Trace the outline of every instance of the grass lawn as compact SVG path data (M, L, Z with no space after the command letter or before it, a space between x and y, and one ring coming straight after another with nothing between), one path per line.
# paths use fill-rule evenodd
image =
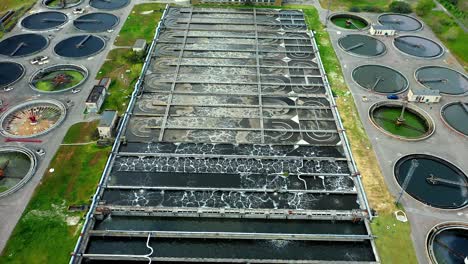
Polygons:
M61 146L49 166L56 170L51 173L48 169L36 190L29 204L15 228L0 259L0 263L69 263L70 253L73 249L84 221L83 217L86 212L71 213L66 210L68 206L74 204L89 204L90 196L94 193L111 147L99 148L94 145L80 146Z
M24 14L29 8L37 2L37 0L0 0L0 15L2 15L8 11L11 10L15 10L17 11L13 18L3 26L7 29L13 26ZM2 38L4 34L0 29L0 38Z
M125 22L125 23L121 30L119 35L116 39L115 46L131 46L134 44L135 40L141 38L146 39L148 43L153 39L155 29L157 24L160 20L164 9L166 5L165 4L151 3L146 4L141 4L135 6Z
M43 78L35 83L35 87L40 90L45 91L57 91L67 89L74 86L78 84L84 79L84 75L81 72L73 70L67 70L63 71L55 71L43 76ZM71 77L71 79L69 83L55 87L53 84L52 79L59 74L63 74Z
M388 6L392 1L393 0L319 0L321 6L326 9L328 6L328 1L331 1L330 8L331 10L336 11L348 11L350 7L359 7L361 8L367 6L374 6L386 9Z
M462 28L458 26L454 20L442 11L436 11L432 10L426 15L422 19L433 31L437 36L457 59L467 71L468 69L468 54L466 46L466 43L468 43L468 34L464 32Z
M64 138L63 143L67 144L76 143L84 143L88 142L95 141L98 139L97 127L99 123L98 119L97 121L89 122L83 122L77 123L71 126L68 131Z
M129 49L118 48L120 49L111 50L105 62L99 71L96 77L98 79L105 77L110 77L112 81L108 91L108 94L102 107L101 110L110 109L116 110L120 113L125 112L130 96L134 89L134 86L141 72L144 63L131 64L126 58L125 55L129 55L133 52ZM130 72L126 71L130 70Z

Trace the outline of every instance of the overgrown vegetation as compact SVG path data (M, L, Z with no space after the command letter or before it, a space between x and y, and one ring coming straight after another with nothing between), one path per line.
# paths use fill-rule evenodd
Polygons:
M398 13L408 14L412 12L412 8L410 4L406 2L402 1L393 1L389 6L389 11L393 12Z
M71 126L67 132L67 133L64 138L63 143L65 144L82 143L86 143L90 142L95 141L98 139L98 135L97 128L99 121L94 121L92 122L83 122L77 123Z
M100 148L93 144L80 146L61 146L49 166L41 182L38 186L29 204L15 228L0 258L0 263L67 263L70 257L70 253L73 249L84 221L83 217L86 212L68 212L67 208L71 205L82 205L89 204L89 199L95 191L108 155L111 148ZM80 142L85 141L90 134L83 132L80 137L74 137L73 141ZM89 127L81 122L80 125L72 127L68 134L74 134L77 127ZM54 168L53 173L48 169ZM84 131L88 130L78 129Z
M0 27L0 38L2 38L5 32L4 31L8 32L9 31L15 26L18 21L37 1L38 0L1 0L0 3L0 16L11 10L16 11L14 15L8 22L1 26Z
M460 20L466 27L468 24L468 1L464 0L435 0L440 2L451 14Z
M118 46L132 46L137 38L145 39L147 42L151 42L153 38L155 29L157 24L160 20L164 9L166 5L164 4L153 3L144 4L136 5L126 20L124 25L121 30L119 35L116 40L115 45Z
M123 113L126 109L130 96L134 89L134 86L141 72L143 64L138 54L136 54L130 49L119 48L117 49L111 50L105 62L99 71L96 78L110 77L112 81L108 91L108 95L101 109L104 110L109 109L116 110L120 113ZM134 63L139 60L141 62Z
M377 10L382 10L390 4L391 0L334 0L330 0L330 5L330 9L335 11L342 10L348 10L352 12L358 12L362 11L367 12L381 12ZM329 0L318 0L323 8L328 8ZM375 10L377 11L370 11Z
M428 14L432 9L436 7L436 4L432 1L434 0L420 0L417 4L415 10L416 14L419 16L424 16Z
M442 10L431 10L425 14L420 16L424 22L428 25L437 36L448 48L451 52L458 60L462 64L465 69L468 69L468 52L466 52L466 43L468 43L468 34L457 24L455 20L448 15Z

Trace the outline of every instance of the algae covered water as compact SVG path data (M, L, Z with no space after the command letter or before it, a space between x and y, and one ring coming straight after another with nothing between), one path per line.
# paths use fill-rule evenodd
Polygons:
M406 110L403 116L404 120L404 124L398 125L397 120L400 116L402 108L400 107L381 107L376 109L373 113L373 117L377 124L385 130L390 133L396 135L408 138L416 138L420 137L424 135L428 132L428 127L424 119L418 115L410 111Z

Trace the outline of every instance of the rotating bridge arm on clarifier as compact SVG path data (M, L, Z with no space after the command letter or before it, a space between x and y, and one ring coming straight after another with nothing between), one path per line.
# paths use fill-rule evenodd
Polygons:
M419 44L414 44L402 39L398 38L397 38L394 40L405 44L412 47L417 48L422 48L423 46Z
M460 100L459 104L460 103L462 107L465 111L467 114L468 112L468 107L467 103L461 102Z
M446 83L448 80L449 79L435 78L433 79L418 79L418 81L422 83L433 82L442 82Z
M362 43L359 43L350 47L346 48L345 51L350 51L360 47L364 46L365 44L361 42Z
M78 19L73 22L80 23L102 23L102 21L94 19Z
M64 22L64 20L62 19L45 18L41 20L43 21L41 22Z
M449 180L441 178L436 177L432 174L429 175L431 176L425 179L430 183L434 185L439 184L447 185L451 186L455 186L468 187L468 183L463 183Z
M385 80L379 76L378 76L375 83L374 84L371 88L372 91L374 91L377 86L380 82L381 81Z
M76 48L80 48L83 47L84 43L90 39L91 37L91 35L86 35L76 46Z
M393 20L384 20L380 21L383 23L394 24L400 24L403 22L400 20L397 19Z
M10 53L10 56L14 56L23 46L27 46L27 44L23 42L19 43L18 45L13 52Z

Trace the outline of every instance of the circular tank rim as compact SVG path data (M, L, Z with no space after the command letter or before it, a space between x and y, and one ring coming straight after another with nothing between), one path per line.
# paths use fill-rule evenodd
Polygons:
M53 65L40 69L39 69L33 73L29 79L29 80L28 84L32 90L42 93L51 94L55 94L65 92L71 90L84 84L84 82L88 79L89 75L89 72L85 66L78 65L74 64L55 64L57 65ZM47 70L53 69L56 68L61 69L58 67L63 67L61 68L67 67L71 68L73 67L76 69L83 71L85 74L85 76L83 80L74 86L70 87L66 89L55 91L44 91L36 88L32 83L33 80L36 75Z
M402 54L413 58L427 60L431 60L439 58L446 54L446 50L443 45L442 45L438 42L428 38L416 35L400 35L392 40L392 44L395 49ZM440 47L441 48L441 52L437 56L431 57L424 57L412 55L403 51L396 47L395 43L396 39L402 38L403 37L415 37L427 40L434 43Z
M22 18L19 22L18 24L24 29L33 32L46 32L56 30L68 23L70 20L68 15L59 11L55 10L47 10L45 11L41 11L34 13ZM66 20L61 24L57 26L46 29L30 29L26 27L23 25L23 21L28 17L38 14L40 13L58 13L63 14L66 18Z
M431 228L430 229L426 236L425 244L426 250L426 257L432 262L430 263L438 264L433 255L432 248L429 247L429 243L432 242L436 235L437 235L443 231L453 229L464 229L468 230L468 222L454 221L445 221L435 225Z
M20 63L14 61L8 60L3 60L0 62L5 63L13 63L19 65L23 70L23 72L21 76L14 81L8 84L4 85L0 85L0 89L5 89L3 88L9 87L17 83L18 82L25 76L26 72L26 68Z
M422 31L424 27L424 23L422 22L418 19L412 16L406 14L398 13L394 13L390 12L388 13L384 13L380 14L377 18L377 23L380 25L384 25L380 23L380 20L381 16L388 15L399 15L408 17L414 19L420 24L420 28L419 28L415 30L398 30L396 31L407 32L415 32Z
M395 171L397 165L399 161L410 156L427 156L434 157L443 161L446 162L454 167L458 170L462 172L464 176L468 179L468 175L464 173L464 171L458 166L451 162L446 159L434 154L425 152L419 152L417 153L411 152L402 156L393 162L392 171L393 177L392 177L394 182L395 182L398 187L398 193L402 190L401 186L398 182ZM457 208L446 208L436 207L429 204L427 204L417 199L404 190L403 192L404 196L408 197L420 204L421 204L434 210L439 210L443 212L451 212L463 210L463 209L468 208L468 203L465 205L461 207Z
M394 101L385 100L374 103L370 106L367 112L368 113L368 117L373 126L377 128L378 130L386 135L396 139L412 142L421 141L426 139L430 137L435 133L436 127L435 123L431 116L425 111L417 106L413 104L408 103L407 107L421 115L429 123L429 127L430 133L422 137L416 138L409 138L392 134L379 126L375 123L371 115L371 112L380 106L389 105L396 105L401 106L403 102L399 101Z
M16 34L9 37L1 40L0 42L10 38L13 37L21 35L25 35L29 34L36 35L43 37L46 41L46 45L40 49L31 53L25 55L17 56L9 56L2 54L0 54L1 57L6 58L14 58L18 59L19 58L23 58L27 57L32 56L43 51L49 47L50 42L49 38L40 34L34 32L32 33L26 33Z
M118 8L106 9L101 8L97 8L92 5L91 4L92 0L89 0L89 6L97 10L102 10L113 11L121 9L126 7L130 4L131 0L127 0L126 4Z
M33 138L45 135L46 134L55 129L65 120L67 113L65 105L61 102L57 100L53 99L34 99L30 100L24 101L14 106L3 113L0 117L0 134L6 137L11 138L19 139L28 138ZM3 129L3 123L8 115L12 113L25 106L32 104L38 104L36 103L52 104L58 107L63 113L57 121L51 128L39 133L33 135L23 136L14 135L9 133Z
M360 58L378 58L383 56L387 54L387 46L383 42L378 39L367 35L354 33L350 33L345 36L340 37L337 42L340 49L347 54ZM374 39L378 41L383 44L384 48L384 50L381 54L373 56L369 56L357 54L352 52L345 51L340 42L341 39L351 35L360 35L369 37Z
M120 17L111 13L104 12L100 11L102 12L93 12L86 14L84 14L76 18L72 23L74 28L79 31L85 33L96 33L105 32L108 30L112 30L119 25L120 21ZM115 24L109 29L102 31L98 30L94 31L79 29L81 28L76 27L75 22L75 20L87 15L89 15L90 14L108 14L113 16L118 19L117 20Z
M362 89L371 93L382 95L395 94L399 94L403 93L407 91L409 87L409 80L402 73L395 69L389 66L387 66L380 64L363 64L354 68L351 73L351 78L355 84L356 84ZM379 66L387 68L395 71L401 75L406 81L406 86L400 91L392 93L385 93L379 92L372 90L366 88L362 86L354 79L353 74L355 70L363 66Z
M415 70L413 75L416 81L421 85L427 88L427 89L431 89L429 88L420 82L418 80L416 75L418 71L423 69L425 68L429 68L433 67L442 68L448 69L456 72L468 79L468 76L461 72L452 68L447 67L443 66L435 65L428 65L417 68L416 70ZM450 94L441 92L439 93L445 96L458 97L462 97L468 95L468 91L465 92L461 94Z
M0 152L11 151L20 152L28 156L31 162L30 169L29 169L27 174L15 185L3 192L0 192L0 198L7 196L15 192L23 187L32 177L35 173L37 168L37 159L34 153L29 149L25 147L20 146L16 146L6 145L8 146L4 146L0 147Z
M460 102L449 102L441 107L440 113L440 117L442 121L449 129L450 130L457 133L458 134L464 137L468 137L468 135L466 135L460 131L457 130L453 127L446 121L444 117L443 112L445 109L447 107L454 104L458 103Z
M102 37L97 35L92 34L88 34L98 38L103 41L103 45L101 49L91 54L85 56L77 57L70 57L64 56L57 54L55 49L57 45L63 41L64 41L77 36L83 36L83 34L76 34L78 35L73 35L60 40L60 41L56 42L58 43L53 47L52 52L53 54L58 57L63 59L74 60L79 60L92 57L100 53L104 50L105 50L107 45L107 41Z
M366 30L370 28L371 22L369 19L363 16L352 14L354 13L346 12L338 12L330 14L327 18L327 20L336 28L351 32L358 32ZM357 17L363 19L367 24L366 26L360 29L349 29L340 27L334 24L331 19L337 15L344 15Z
M77 6L83 3L85 1L83 0L79 0L78 2L65 7L66 8L56 7L51 7L46 5L45 2L48 0L42 0L41 3L43 6L49 9L54 10L60 10L72 8Z

